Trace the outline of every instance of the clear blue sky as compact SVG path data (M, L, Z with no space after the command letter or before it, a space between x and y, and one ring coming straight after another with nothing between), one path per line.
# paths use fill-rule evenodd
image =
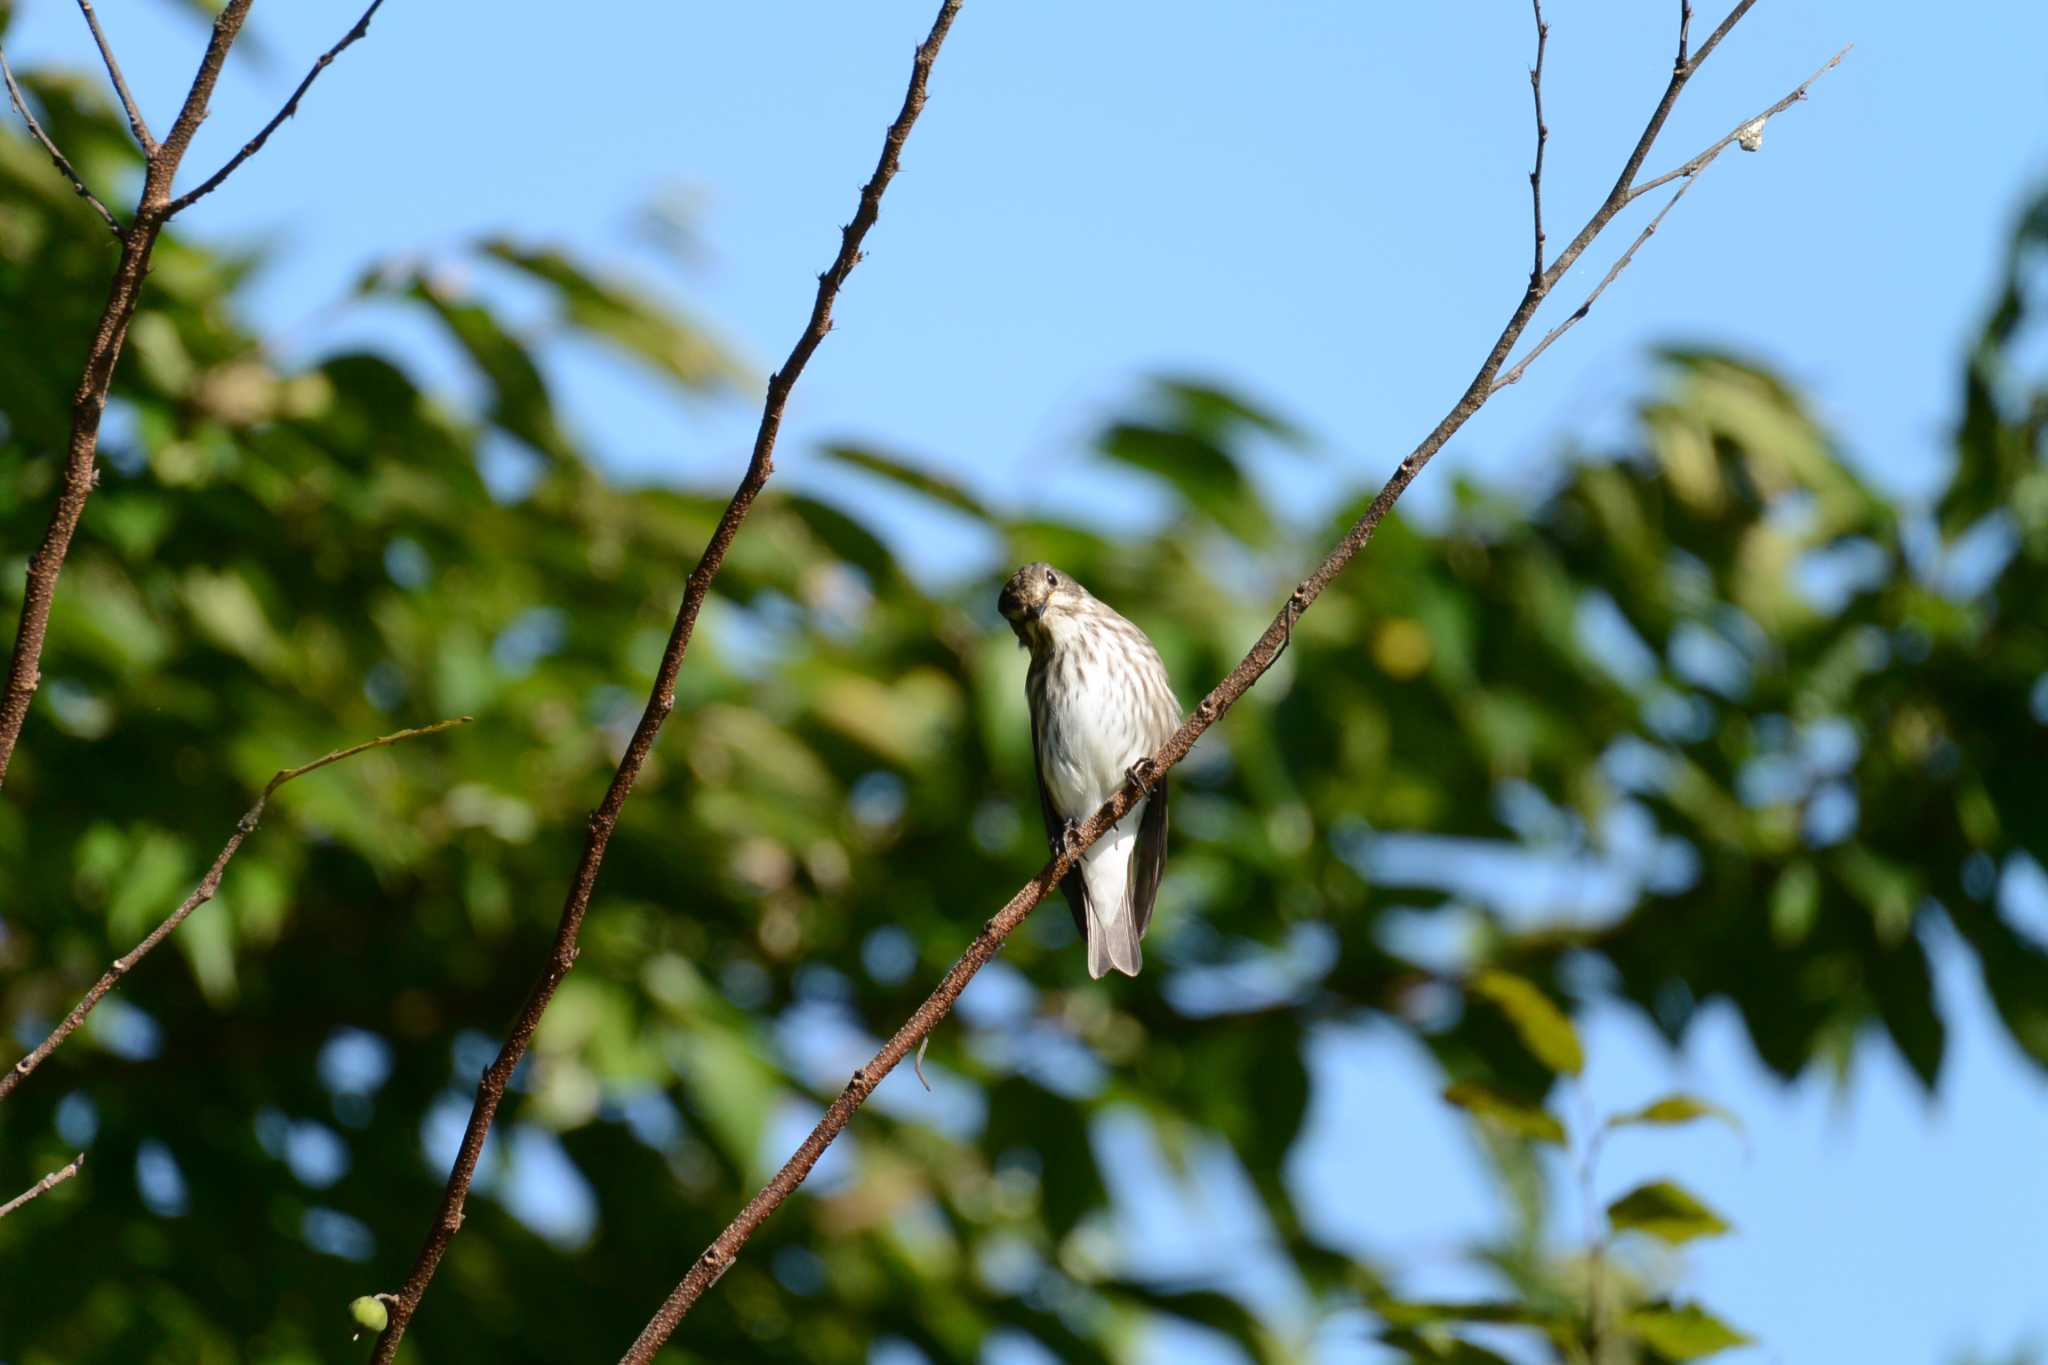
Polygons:
M1385 473L1463 387L1526 272L1529 20L1524 5L967 3L869 250L789 414L779 476L878 509L927 574L985 572L987 547L812 464L805 451L821 438L865 438L946 470L990 497L1126 520L1153 514L1147 490L1088 469L1080 441L1149 374L1169 369L1223 378L1314 432L1324 457L1275 493L1299 512ZM407 349L459 396L470 380L392 313L336 305L366 264L498 232L567 246L620 272L657 277L765 374L788 348L895 105L932 0L556 10L389 1L369 38L330 71L274 145L185 221L187 231L279 248L247 304L287 356L364 340ZM2048 168L2048 5L1925 7L1838 0L1763 0L1689 94L1652 168L1674 163L1787 90L1846 41L1857 51L1769 131L1761 155L1724 157L1578 331L1468 428L1415 493L1426 507L1459 468L1512 479L1540 471L1561 440L1619 430L1654 341L1709 341L1760 354L1812 393L1853 458L1893 488L1924 491L1940 473L1957 367L2022 188ZM1864 1048L1843 1098L1820 1077L1786 1090L1765 1077L1730 1019L1712 1015L1675 1060L1628 1014L1600 1011L1590 1026L1595 1101L1619 1108L1682 1079L1734 1106L1749 1123L1749 1150L1714 1132L1616 1145L1606 1183L1677 1169L1738 1224L1740 1235L1689 1254L1684 1282L1764 1341L1740 1361L1937 1361L2048 1335L2048 1087L2001 1040L1968 961L1943 954L1954 1056L1932 1106L1883 1047ZM1331 1035L1315 1059L1327 1081L1296 1174L1335 1184L1331 1228L1359 1246L1426 1267L1416 1287L1467 1288L1442 1257L1490 1208L1477 1167L1409 1049L1392 1035ZM1603 190L1667 72L1674 4L1551 0L1549 222L1561 240ZM556 353L553 368L569 415L623 475L730 485L755 418L751 402L688 406L587 354ZM237 54L190 164L217 164L356 15L330 0L265 1L251 26L267 59ZM134 84L161 125L182 91L202 33L165 4L101 3ZM1220 1265L1242 1225L1220 1174L1201 1198L1160 1183L1129 1212L1137 1251L1206 1246ZM90 57L72 5L30 0L10 44L18 63ZM632 227L648 202L674 191L695 197L702 259L681 273ZM1327 1360L1375 1358L1329 1334Z

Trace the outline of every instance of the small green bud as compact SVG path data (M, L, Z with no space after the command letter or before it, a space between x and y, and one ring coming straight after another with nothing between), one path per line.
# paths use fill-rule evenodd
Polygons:
M349 1312L354 1321L362 1330L381 1334L389 1324L389 1314L386 1305L376 1296L363 1296L350 1301Z

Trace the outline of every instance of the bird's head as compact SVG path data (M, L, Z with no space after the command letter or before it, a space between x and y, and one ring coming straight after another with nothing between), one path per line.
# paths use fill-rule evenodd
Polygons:
M998 610L1011 625L1021 644L1029 644L1032 634L1043 629L1043 620L1049 612L1056 614L1088 601L1087 592L1068 575L1043 562L1034 562L1019 569L1006 581L998 597Z

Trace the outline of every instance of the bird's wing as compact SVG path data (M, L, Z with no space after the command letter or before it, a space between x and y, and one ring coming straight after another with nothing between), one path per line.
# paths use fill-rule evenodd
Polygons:
M1034 776L1049 846L1055 853L1061 848L1066 822L1055 809L1043 776L1037 715L1034 708L1031 718L1031 733ZM1078 931L1085 943L1088 935L1087 898L1085 883L1078 861L1061 882L1061 888L1068 902Z
M1152 792L1141 820L1133 857L1131 877L1132 909L1138 936L1143 937L1149 924L1163 873L1168 841L1168 787L1163 775Z

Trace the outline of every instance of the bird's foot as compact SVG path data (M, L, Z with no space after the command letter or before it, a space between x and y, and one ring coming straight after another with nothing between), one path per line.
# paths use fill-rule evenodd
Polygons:
M1129 780L1136 784L1141 798L1150 798L1158 773L1157 766L1148 755L1141 758L1129 767L1127 774Z
M1055 853L1061 855L1078 852L1080 822L1068 817L1062 826L1056 840Z

